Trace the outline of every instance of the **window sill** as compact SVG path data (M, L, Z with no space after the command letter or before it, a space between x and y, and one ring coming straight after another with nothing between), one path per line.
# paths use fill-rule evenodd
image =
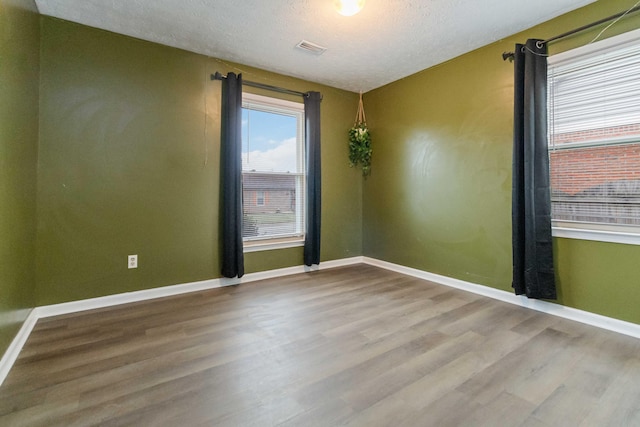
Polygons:
M562 238L574 239L605 242L636 245L640 245L640 234L631 232L604 230L600 230L580 228L553 226L552 231L552 236Z
M295 247L299 247L304 246L304 238L296 237L295 238L283 239L274 239L258 241L249 241L243 243L243 252L247 253L271 250L283 249Z

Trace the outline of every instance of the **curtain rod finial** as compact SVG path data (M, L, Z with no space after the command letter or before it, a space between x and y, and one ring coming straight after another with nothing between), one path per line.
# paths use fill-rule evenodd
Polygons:
M513 62L514 58L514 53L512 52L504 52L503 51L502 56L503 61L509 60L509 62Z

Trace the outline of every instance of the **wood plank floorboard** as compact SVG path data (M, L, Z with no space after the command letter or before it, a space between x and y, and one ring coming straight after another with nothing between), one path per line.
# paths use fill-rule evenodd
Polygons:
M39 320L0 390L0 426L305 426L640 426L640 340L522 308L367 265L355 265L112 307Z

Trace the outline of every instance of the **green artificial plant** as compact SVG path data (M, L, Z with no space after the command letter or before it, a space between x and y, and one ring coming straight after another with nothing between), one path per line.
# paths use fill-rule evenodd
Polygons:
M360 165L362 169L362 173L365 178L371 173L371 163L372 153L370 132L366 124L366 116L365 116L361 91L358 109L354 125L349 131L349 161L350 167L356 167Z

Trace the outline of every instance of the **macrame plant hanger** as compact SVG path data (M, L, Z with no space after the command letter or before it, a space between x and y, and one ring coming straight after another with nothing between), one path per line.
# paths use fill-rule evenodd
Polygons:
M359 96L359 102L356 116L355 120L354 127L362 126L362 125L366 127L366 117L364 109L362 95L362 91L360 91Z

